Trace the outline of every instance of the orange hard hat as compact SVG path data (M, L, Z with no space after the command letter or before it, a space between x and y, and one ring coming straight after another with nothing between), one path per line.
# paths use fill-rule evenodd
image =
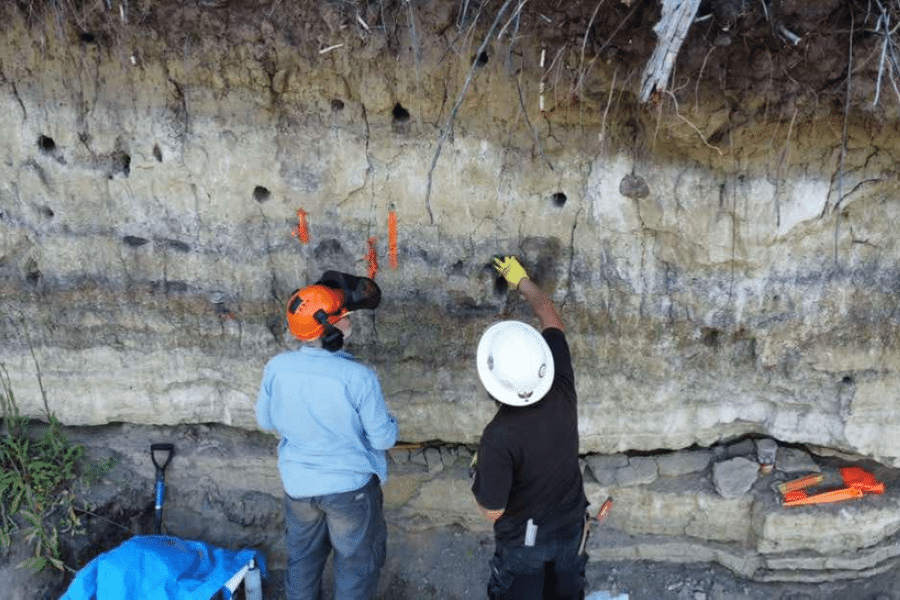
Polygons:
M292 294L287 306L287 319L289 328L292 334L300 340L309 341L317 339L322 336L325 330L324 320L333 325L342 319L348 312L344 306L344 293L340 290L322 285L316 284L297 290Z

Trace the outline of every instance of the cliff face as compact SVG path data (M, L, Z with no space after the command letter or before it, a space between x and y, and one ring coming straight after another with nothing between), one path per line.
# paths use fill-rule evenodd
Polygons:
M618 5L592 14L593 5L470 10L449 2L319 5L138 2L59 13L6 6L0 44L0 340L0 353L23 412L40 416L45 404L66 424L216 422L254 429L253 404L265 360L292 345L283 327L283 306L290 292L332 268L364 275L371 237L384 299L377 313L357 315L348 349L376 367L405 439L474 442L493 409L477 381L473 358L480 332L498 318L532 319L525 305L496 281L489 265L493 253L515 253L561 307L574 358L581 409L582 451L607 453L704 445L748 433L838 449L900 465L900 347L900 275L897 107L886 86L874 107L880 40L847 34L848 9L835 1L791 22L791 3L782 3L781 23L793 23L802 44L776 36L774 17L750 10L734 18L716 14L693 25L677 62L672 88L641 105L636 98L643 63L653 47L658 8ZM387 220L391 210L398 218L397 266L390 265ZM856 60L847 96L847 41ZM299 210L306 212L308 242L297 231Z

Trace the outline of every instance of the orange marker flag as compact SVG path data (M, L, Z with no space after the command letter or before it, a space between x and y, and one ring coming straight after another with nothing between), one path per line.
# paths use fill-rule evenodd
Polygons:
M388 217L388 243L389 259L390 265L393 270L396 270L398 265L397 252L397 216L395 210L390 210Z
M376 245L377 239L376 237L370 237L368 240L368 249L366 255L366 259L368 263L368 277L373 280L378 271L378 266Z
M300 241L300 242L305 244L309 243L309 234L307 217L308 213L301 208L297 211L298 225L291 233L293 237L297 237Z

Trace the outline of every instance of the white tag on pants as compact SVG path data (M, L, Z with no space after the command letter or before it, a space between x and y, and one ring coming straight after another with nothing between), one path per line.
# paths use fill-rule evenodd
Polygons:
M538 527L534 524L533 519L529 519L526 525L526 530L525 534L524 545L530 547L535 545L537 531Z

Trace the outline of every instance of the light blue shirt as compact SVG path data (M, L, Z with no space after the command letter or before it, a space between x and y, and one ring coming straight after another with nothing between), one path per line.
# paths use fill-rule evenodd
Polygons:
M352 491L365 485L374 472L383 483L387 478L387 463L385 450L395 445L398 433L397 423L386 404L375 372L344 351L333 353L320 348L304 347L299 350L282 353L271 359L265 369L256 407L258 425L265 430L275 430L281 437L278 449L278 466L286 494L298 498Z

